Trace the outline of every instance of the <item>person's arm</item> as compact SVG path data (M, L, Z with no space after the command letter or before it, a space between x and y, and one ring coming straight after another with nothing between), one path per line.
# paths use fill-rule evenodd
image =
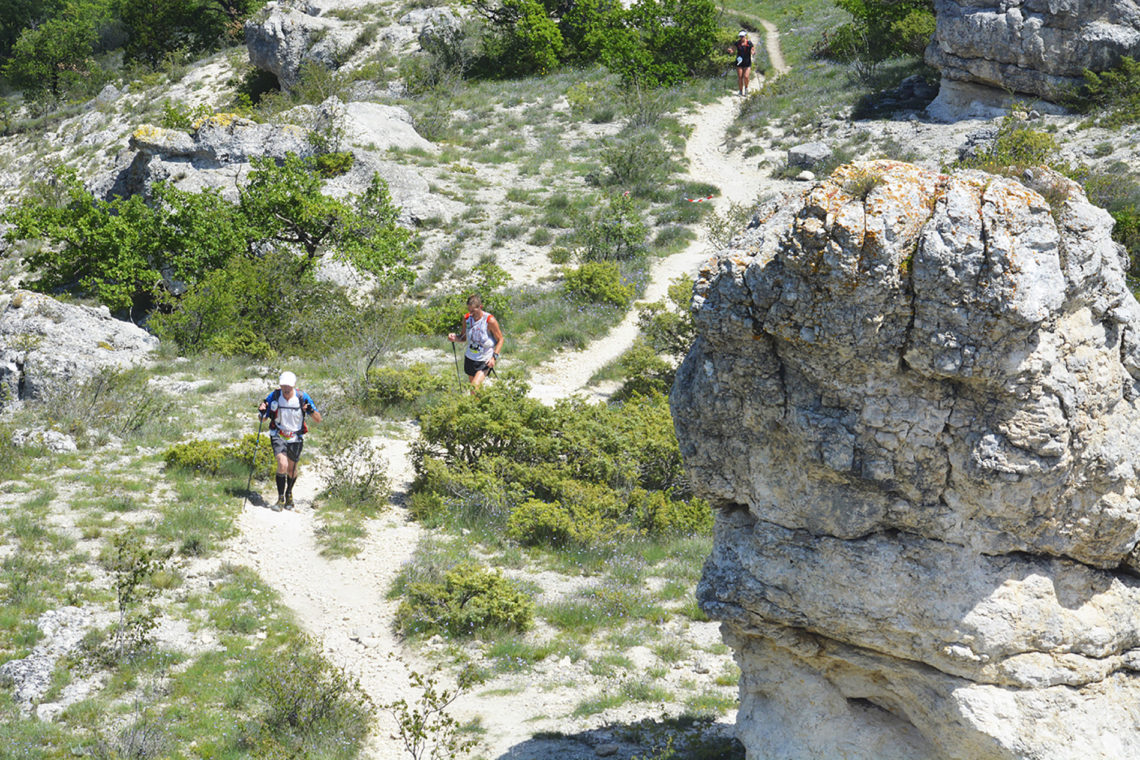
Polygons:
M496 318L489 315L487 322L488 329L492 336L496 341L494 346L492 359L488 362L488 366L493 367L500 353L504 343L504 337Z
M448 339L452 342L462 342L466 340L466 317L461 322L460 332L456 333L448 333Z
M315 406L308 394L305 394L302 399L304 406L304 411L315 425L322 421L322 417L319 411Z
M263 418L267 417L268 404L272 394L269 395L260 404L258 408L259 417Z

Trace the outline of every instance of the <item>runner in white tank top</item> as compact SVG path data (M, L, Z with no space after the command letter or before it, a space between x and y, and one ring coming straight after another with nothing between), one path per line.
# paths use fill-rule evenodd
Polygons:
M503 333L495 317L490 313L483 311L481 298L477 295L471 295L467 302L469 313L465 315L463 322L463 331L459 334L449 333L448 338L452 343L464 341L468 343L464 358L465 371L468 376L473 391L480 387L489 372L495 367L504 343Z

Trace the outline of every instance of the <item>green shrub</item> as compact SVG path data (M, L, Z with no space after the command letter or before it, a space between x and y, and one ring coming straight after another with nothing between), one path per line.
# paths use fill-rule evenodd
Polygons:
M478 293L483 301L485 311L494 315L501 324L510 319L512 313L510 296L500 290L511 279L505 270L490 262L484 262L473 267L474 283L468 288L460 288L433 299L427 306L414 308L403 319L404 328L409 334L428 335L445 335L458 329L467 310L466 302L469 294Z
M388 500L391 484L384 461L380 460L368 437L334 436L323 445L328 458L329 469L326 479L326 494L346 505L368 511Z
M671 388L675 374L676 366L660 356L645 338L639 337L635 342L618 360L618 366L624 379L622 387L618 393L619 398L629 398L634 395L667 394Z
M626 188L638 195L644 195L649 187L658 185L667 178L670 157L656 130L650 129L624 130L615 137L606 141L600 153L606 173L601 179L601 184Z
M331 178L348 173L353 167L355 160L355 155L349 151L339 151L341 152L323 153L314 158L315 167L321 176L325 178Z
M252 723L245 740L259 757L323 757L348 759L357 755L369 732L375 709L357 680L323 658L316 643L307 637L291 643L288 649L252 661L246 685L255 698L260 720Z
M445 391L454 385L455 381L448 374L434 375L426 364L418 363L406 368L383 367L370 370L367 374L365 391L367 402L370 406L383 408L416 402L425 397Z
M575 301L613 305L623 309L629 305L635 294L634 284L623 284L619 267L616 261L587 261L576 268L564 271L564 287L567 295Z
M642 489L637 489L630 495L630 506L640 523L648 533L656 535L691 534L710 534L713 526L713 513L707 502L700 499L678 500L672 499L667 493L660 491L649 492Z
M221 444L216 441L202 440L192 440L169 447L163 454L163 460L168 468L179 469L199 472L212 475L217 474L222 464L224 457Z
M993 144L974 158L958 162L957 167L972 168L999 174L1014 174L1027 167L1043 165L1050 166L1054 165L1059 146L1055 137L1051 134L1034 128L1021 117L1020 107L1015 105L1002 120Z
M934 31L934 10L931 0L835 0L835 4L852 15L853 21L830 32L824 32L823 40L813 48L813 55L845 61L854 61L872 65L900 55L921 56Z
M705 503L687 500L686 483L667 401L663 395L636 396L613 406L565 400L550 408L525 396L525 387L506 381L479 394L449 397L421 413L421 441L415 445L416 480L411 501L414 516L430 524L485 528L488 536L503 536L527 545L612 545L614 540L642 534L704 531L712 515Z
M213 109L204 103L191 107L183 103L166 100L163 104L163 114L159 124L165 128L183 130L189 132L193 130L196 123L213 115Z
M531 626L533 618L533 604L521 590L497 571L491 571L473 564L467 563L454 567L445 574L442 582L418 582L410 585L397 613L397 621L401 630L407 635L427 635L439 633L455 637L479 636L490 631L525 631Z
M268 435L251 433L227 444L208 440L192 440L170 446L163 454L163 460L168 468L185 470L216 476L231 467L235 472L247 472L252 466L254 475L261 480L270 476L276 471L276 461Z
M520 505L512 511L507 523L507 534L513 540L530 545L541 544L554 545L567 544L574 538L575 532L574 520L570 513L560 504L531 499Z
M622 261L636 259L644 254L644 243L647 230L639 212L630 198L624 195L615 195L608 198L607 205L595 212L584 228L577 231L582 244L576 253L581 261Z
M1084 84L1070 97L1070 105L1083 112L1097 112L1096 123L1110 129L1140 121L1140 62L1124 55L1115 69L1098 73L1086 70L1084 74Z

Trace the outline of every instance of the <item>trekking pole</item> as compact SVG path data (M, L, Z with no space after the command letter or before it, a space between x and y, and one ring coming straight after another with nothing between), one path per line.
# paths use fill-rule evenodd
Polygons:
M243 500L242 508L243 510L247 502L251 487L252 479L256 466L256 461L259 450L259 446L260 436L265 418L259 413L259 425L252 454L250 471L247 483L247 488Z

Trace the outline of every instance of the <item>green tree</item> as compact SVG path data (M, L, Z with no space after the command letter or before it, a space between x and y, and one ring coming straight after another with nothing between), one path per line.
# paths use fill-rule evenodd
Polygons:
M216 191L189 193L159 183L148 206L141 196L105 201L96 199L82 186L73 170L61 169L53 185L8 212L4 218L13 226L7 236L10 240L38 240L44 243L26 256L27 264L40 275L35 287L47 290L67 289L92 296L116 310L148 310L156 294L168 293L167 309L183 290L224 267L235 258L256 260L270 250L300 247L297 267L306 274L325 251L377 276L384 284L399 285L412 280L408 262L417 242L412 233L396 224L398 213L381 178L375 175L366 193L340 200L323 195L315 163L290 155L280 166L271 159L255 160L248 187L242 189L238 205L227 203Z
M331 248L336 256L389 282L408 283L413 276L407 266L415 242L412 234L396 224L397 210L392 206L385 182L376 175L366 193L343 200L326 196L321 191L321 178L311 162L289 154L280 165L268 158L254 159L249 184L242 190L240 207L256 240L297 245L304 251L306 268L312 265L321 251Z
M877 63L901 55L921 55L934 31L933 0L835 0L837 6L851 14L853 21L840 27L829 37L825 34L825 52L842 60L859 60L871 63Z
M83 186L72 169L65 168L58 171L55 183L42 195L27 200L5 216L12 226L8 238L40 240L45 242L24 257L30 269L39 275L33 286L42 290L73 289L96 298L116 310L132 308L140 294L150 292L162 277L151 262L157 237L154 215L139 196L107 202L95 199Z
M25 28L14 43L10 56L3 69L4 76L10 83L32 97L48 94L56 99L97 71L92 55L97 39L97 28L104 15L104 9L95 3L70 3L58 16L36 27Z
M639 0L623 12L614 14L618 23L614 27L597 31L602 60L608 68L620 74L628 82L654 87L674 84L697 72L710 61L717 39L716 6L711 0Z
M17 40L25 29L33 28L54 17L62 4L56 0L52 2L41 0L0 0L0 62L8 57Z
M176 49L200 50L210 48L223 39L240 39L243 20L263 3L259 0L118 0L118 14L128 32L129 37L124 49L126 57L153 65L161 61L165 54Z

